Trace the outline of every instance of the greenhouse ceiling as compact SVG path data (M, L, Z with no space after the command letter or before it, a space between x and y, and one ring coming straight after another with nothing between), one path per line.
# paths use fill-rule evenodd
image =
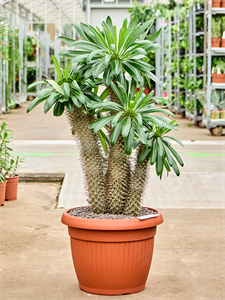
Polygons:
M0 4L5 8L7 12L15 15L19 15L20 18L26 19L27 22L31 23L31 19L33 23L41 22L39 23L54 23L57 29L64 24L79 22L84 20L80 20L80 14L84 14L84 0L62 0L64 1L56 0L6 0L4 1L0 1Z

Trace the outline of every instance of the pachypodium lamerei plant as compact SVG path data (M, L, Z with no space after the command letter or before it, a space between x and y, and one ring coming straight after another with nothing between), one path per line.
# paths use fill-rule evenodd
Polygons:
M53 106L53 114L57 116L62 115L65 110L71 126L72 133L79 142L80 150L80 156L85 176L89 203L93 212L101 213L125 214L134 216L138 214L141 204L141 200L146 182L149 165L156 164L156 173L161 178L164 170L170 172L172 168L178 176L180 173L176 162L183 166L183 162L179 155L172 147L167 138L171 138L182 145L180 141L175 138L165 135L171 130L177 130L178 124L164 116L154 114L161 113L174 117L171 112L162 108L155 108L152 93L145 96L142 89L135 94L136 86L142 84L145 76L159 83L156 77L151 73L152 67L144 61L150 51L158 47L154 42L159 35L160 30L146 40L143 40L152 25L152 20L143 24L137 24L137 18L133 18L129 24L125 18L118 36L116 28L109 17L102 24L103 31L90 25L82 24L74 26L76 30L83 40L77 41L62 37L60 38L70 47L75 47L80 49L63 51L59 54L73 59L73 64L68 64L65 70L59 68L58 61L54 58L58 81L46 80L32 84L31 86L48 83L52 86L40 90L38 97L34 99L28 108L28 112L41 102L45 101L44 108L45 114ZM105 86L105 90L98 97L97 90L99 85ZM131 81L126 80L126 74L130 74Z

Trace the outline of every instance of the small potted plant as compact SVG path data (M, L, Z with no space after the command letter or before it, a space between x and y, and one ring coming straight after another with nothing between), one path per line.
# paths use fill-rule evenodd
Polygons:
M221 18L221 29L222 33L221 46L223 48L225 48L225 18L223 15Z
M92 26L83 23L73 25L83 40L74 40L63 37L59 38L69 46L77 50L70 49L59 53L65 57L73 58L73 64L68 64L65 69L60 69L57 60L54 59L58 81L46 80L35 83L44 85L48 83L52 86L42 88L35 99L29 105L28 112L45 100L44 110L46 114L53 106L53 114L58 117L65 112L69 121L72 133L79 142L81 160L85 177L89 206L72 208L63 213L62 222L68 226L71 242L72 255L75 269L81 289L89 293L111 295L121 295L127 293L134 293L144 289L151 263L156 226L163 222L161 213L154 209L141 206L141 201L147 178L149 164L156 166L156 174L161 178L164 170L169 172L173 169L176 175L180 174L177 163L183 166L183 161L177 152L173 149L169 139L175 140L178 144L183 145L180 141L173 137L166 135L172 130L177 130L176 120L171 121L167 116L173 116L172 112L155 106L152 94L143 95L144 88L135 94L136 86L143 86L143 75L159 83L156 77L149 70L149 65L144 61L149 51L155 48L154 42L160 33L160 29L145 41L144 36L149 31L154 20L141 24L137 24L137 17L133 18L129 24L125 18L118 35L110 17L102 24L102 31ZM97 91L99 85L103 85L106 89L98 96ZM132 81L127 81L127 75L132 76ZM165 116L154 114L163 112Z
M12 137L13 131L8 129L7 128L7 124L4 120L1 125L0 131L1 141L0 145L1 153L1 181L7 181L7 183L5 189L5 200L16 200L17 198L17 191L18 187L19 175L15 174L18 167L18 163L24 161L18 157L20 156L16 157L12 156L12 151L13 151L9 145L13 136Z
M211 32L212 36L211 41L211 47L220 47L221 41L221 21L220 17L213 17L212 20L212 27Z
M4 158L2 156L0 151L0 206L3 206L4 204L5 198L6 182L5 177L2 171L4 170L5 164Z
M18 167L18 163L21 162L23 162L23 160L18 157L20 156L15 157L11 156L8 159L8 163L6 167L6 172L5 177L7 181L5 196L5 200L9 201L18 199L17 198L18 190L19 175L17 174L16 173Z
M225 69L225 62L221 59L219 59L216 63L212 69L212 82L215 83L225 83L225 73L224 75Z

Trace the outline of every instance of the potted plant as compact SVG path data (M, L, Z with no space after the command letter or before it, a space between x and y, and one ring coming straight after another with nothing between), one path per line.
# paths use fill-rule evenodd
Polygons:
M5 200L9 201L18 199L17 198L18 190L19 175L17 174L16 173L18 167L18 163L21 162L23 162L24 161L20 159L18 155L17 157L10 156L8 159L8 163L6 167L6 172L5 177L7 181L6 189L5 194Z
M221 18L221 29L222 33L221 46L223 48L225 48L225 18L223 15Z
M9 145L11 141L13 131L8 129L7 128L7 124L4 120L1 125L0 131L0 135L1 139L0 146L1 151L0 155L1 159L1 181L5 182L6 181L4 200L16 200L17 198L17 191L18 187L19 175L16 174L17 167L19 162L23 162L24 161L18 157L20 156L15 157L11 154L13 150L11 148Z
M225 69L225 62L221 59L219 59L213 67L212 70L212 82L215 83L225 83L225 73L224 75Z
M75 47L76 50L66 50L59 54L73 59L73 64L68 64L65 69L60 69L57 60L54 58L58 81L44 80L35 84L43 84L48 83L52 86L41 89L37 97L29 105L28 112L45 100L44 110L46 114L54 105L53 114L58 117L65 111L70 124L72 133L79 142L81 160L85 178L89 206L68 209L62 216L62 222L68 226L71 242L71 247L74 265L80 288L85 291L96 294L115 295L138 292L144 290L151 262L156 226L163 222L161 213L154 209L140 206L150 163L156 166L156 173L161 179L164 168L168 173L173 169L176 175L180 174L177 163L183 166L183 162L179 155L172 147L168 139L172 139L182 145L180 141L173 137L167 136L169 131L177 129L178 124L163 115L158 116L152 113L162 113L173 116L170 111L154 107L152 93L143 96L144 87L135 95L136 86L143 86L143 75L159 83L157 79L149 70L149 65L144 60L148 52L156 47L154 42L160 33L160 30L144 41L145 34L149 31L153 21L151 20L143 24L137 24L137 17L133 18L128 25L126 18L117 36L117 26L113 26L111 18L107 17L106 21L102 23L102 31L90 25L82 24L74 24L75 29L83 40L73 40L68 38L60 37L69 47ZM100 96L97 95L98 85L104 85L105 89ZM127 74L133 78L130 83L126 78Z
M2 171L3 171L4 167L5 167L5 163L4 158L3 159L1 148L0 151L0 206L3 206L4 204L5 198L6 182L5 177Z
M212 20L212 27L211 32L212 36L211 41L211 47L220 47L221 39L221 21L220 17L213 17Z
M196 7L196 11L204 11L205 0L197 0Z

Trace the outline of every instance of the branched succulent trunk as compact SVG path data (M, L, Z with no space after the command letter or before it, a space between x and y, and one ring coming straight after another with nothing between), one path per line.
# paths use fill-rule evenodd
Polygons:
M135 169L131 182L130 191L130 195L129 200L126 207L125 212L128 215L137 216L141 203L142 196L146 185L146 181L149 163L149 154L146 158L141 164L137 163L144 147L144 146L145 145L141 144L137 153L135 168Z
M128 198L129 200L130 189L131 169L129 160L125 153L124 148L124 140L121 133L114 147L110 146L109 153L108 161L107 178L107 192L109 212L115 214L119 214L124 213L127 203ZM112 89L109 86L109 96L111 101L114 102L119 103L119 101Z
M80 156L85 177L86 184L88 193L88 200L91 205L93 212L98 213L105 213L107 210L106 194L104 174L104 162L101 153L98 141L97 135L93 133L93 130L88 129L89 124L91 124L94 120L94 118L85 114L80 108L75 107L73 114L67 111L67 116L71 126L72 133L79 142L80 150Z

